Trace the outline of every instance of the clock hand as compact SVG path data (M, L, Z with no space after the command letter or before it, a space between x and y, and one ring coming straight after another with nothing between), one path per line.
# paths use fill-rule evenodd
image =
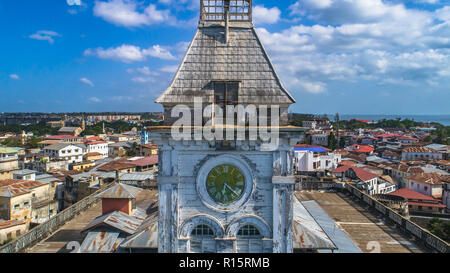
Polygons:
M235 195L239 196L226 182L225 185L229 190L231 190Z

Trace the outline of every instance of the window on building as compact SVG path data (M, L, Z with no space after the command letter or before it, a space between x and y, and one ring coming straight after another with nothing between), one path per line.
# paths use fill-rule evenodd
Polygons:
M18 209L20 206L21 205L18 204L14 205L14 209Z
M214 236L214 232L213 231L208 225L202 224L197 226L192 230L191 235L192 236Z
M260 236L260 232L259 231L255 226L251 225L245 225L239 229L237 236L255 237L259 237Z
M12 232L8 232L10 233L7 233L7 240L11 240L12 238Z
M227 122L226 121L226 106L229 105L237 105L238 103L239 83L237 82L215 82L213 83L214 87L214 103L222 109L223 113L223 123Z

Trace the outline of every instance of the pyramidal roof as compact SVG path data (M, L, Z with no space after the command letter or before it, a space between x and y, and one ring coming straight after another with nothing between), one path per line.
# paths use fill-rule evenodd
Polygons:
M100 193L95 197L98 197L104 199L132 199L136 198L138 194L142 191L142 189L135 187L119 183L118 183L113 186Z
M214 103L214 82L221 81L232 81L239 82L239 88L238 95L240 104L292 104L296 101L283 86L251 22L242 22L204 21L201 18L199 26L183 60L170 86L155 102L165 105L178 104L190 104L194 102L194 97L201 97L204 103Z

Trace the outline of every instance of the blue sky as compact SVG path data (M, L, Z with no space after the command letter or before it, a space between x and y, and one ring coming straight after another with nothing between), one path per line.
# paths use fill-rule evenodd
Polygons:
M384 114L450 114L450 4L448 0L301 0L254 0L254 19L257 30L284 84L298 102L290 110L303 113ZM199 0L49 0L45 1L15 0L0 2L0 112L149 111L161 111L163 107L153 102L168 86L195 32L199 14Z

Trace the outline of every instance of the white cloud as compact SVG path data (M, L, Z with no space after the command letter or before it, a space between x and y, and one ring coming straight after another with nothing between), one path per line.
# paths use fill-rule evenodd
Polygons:
M66 0L67 4L70 6L75 6L73 5L77 6L81 6L82 5L82 1L80 0Z
M94 15L103 19L106 21L119 26L132 27L136 27L146 25L151 25L174 19L170 14L169 10L157 10L156 5L150 4L146 7L142 9L140 4L133 0L110 0L106 2L102 1L95 1L94 11Z
M168 73L173 73L177 72L178 68L178 66L176 65L172 65L174 66L165 66L161 68L160 67L160 71Z
M92 87L94 87L94 85L91 80L87 79L89 78L82 77L84 78L80 78L80 82L81 82L88 85Z
M108 59L125 62L125 63L140 62L146 60L147 57L153 57L162 59L167 60L172 60L176 59L170 52L169 50L165 48L158 45L155 45L147 49L141 49L140 47L132 45L125 45L125 44L118 47L105 49L101 48L93 49L89 49L85 50L84 55L87 56L95 56L102 59Z
M9 78L15 80L19 80L20 79L19 75L15 74L11 74L10 73Z
M256 24L273 24L278 22L280 18L281 12L277 7L270 8L266 8L262 5L258 5L253 8L253 15L252 13L253 18L253 22Z
M96 97L91 97L87 100L90 102L95 103L100 103L101 101L102 100Z
M56 32L52 31L45 30L41 30L36 33L29 36L30 39L43 40L45 40L52 44L54 43L54 37L61 37L61 35Z
M317 24L309 25L299 24L272 34L264 28L256 29L287 87L293 91L303 91L311 93L320 93L329 90L328 85L333 82L352 82L373 81L377 84L402 84L406 85L435 84L443 81L450 73L450 7L444 7L435 11L431 11L408 8L401 4L395 4L391 1L371 0L364 1L350 0L302 0L291 6L292 14L317 20Z
M151 77L135 77L131 79L133 80L131 81L138 83L142 83L155 82L156 80L155 78Z

